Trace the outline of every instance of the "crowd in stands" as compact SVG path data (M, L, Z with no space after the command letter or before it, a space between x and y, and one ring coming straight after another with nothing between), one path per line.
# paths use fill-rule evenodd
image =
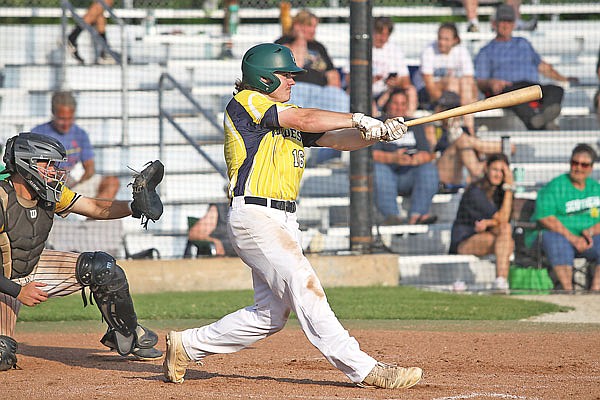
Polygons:
M497 277L493 287L502 290L508 289L509 260L514 250L510 220L514 187L509 158L516 150L512 145L508 154L503 154L501 140L478 139L473 114L422 126L412 126L400 140L373 146L374 176L374 198L380 225L436 223L437 217L431 213L432 197L439 192L455 193L460 188L465 187L452 229L450 254L495 255ZM383 120L400 115L406 119L413 118L417 109L439 112L491 96L540 83L540 74L556 82L577 82L577 78L564 76L542 58L526 38L512 36L513 30L535 30L538 20L523 21L520 17L518 0L508 1L496 8L490 24L497 35L473 56L462 44L457 26L449 21L439 25L436 40L422 50L418 71L411 77L403 50L390 39L395 23L388 17L378 17L373 20L372 81L373 113ZM543 84L543 99L513 107L513 111L529 130L557 130L564 89L556 84ZM311 64L304 62L307 46L295 30L291 36L278 40L291 48L300 65L314 75ZM478 32L477 0L463 0L468 20L468 32ZM406 218L402 218L396 199L399 194L410 201ZM313 44L307 47L318 54L328 54L323 45L315 45L313 29L310 36ZM561 280L561 266L552 260L563 288L569 290L568 277ZM323 57L325 70L335 73L329 57ZM585 249L573 240L575 252L590 251L591 244ZM323 73L319 84L325 86L329 81ZM331 157L319 157L313 165L326 161ZM323 106L327 109L336 109L334 102ZM307 78L298 74L298 81L303 82ZM600 79L600 53L597 72ZM597 108L599 99L597 94L594 100ZM572 234L588 236L580 231ZM585 232L597 234L592 228ZM318 20L313 16L313 28ZM594 283L593 289L598 291L598 284Z
M435 193L455 193L464 188L452 229L449 254L495 255L497 289L508 289L509 260L514 248L510 219L515 188L509 160L515 149L513 144L509 154L504 154L500 140L483 140L477 137L475 117L471 114L431 124L412 126L400 140L373 145L374 199L380 225L417 224L434 224L438 218L430 210ZM541 82L540 74L557 83L577 83L577 78L563 75L543 59L527 39L512 35L515 30L531 31L537 29L537 19L523 20L519 11L521 0L507 0L497 7L490 23L496 36L473 55L462 43L456 23L444 22L439 25L436 39L421 50L418 70L412 76L403 49L391 40L395 24L390 17L373 18L372 51L372 114L383 120L392 117L414 118L418 109L436 113ZM570 172L551 181L538 195L538 207L534 217L541 229L539 240L562 288L571 290L573 258L581 256L600 263L600 204L595 204L593 199L600 198L600 185L589 177L597 157L592 147L583 145L573 149ZM288 28L276 42L290 48L297 64L307 73L294 75L295 84L289 101L302 107L344 112L350 112L349 81L351 76L335 66L325 46L316 39L319 19L313 12L302 8L293 18ZM31 130L58 138L68 148L70 168L80 162L85 170L79 181L72 181L75 191L85 181L94 182L95 196L114 198L119 186L117 177L99 177L94 174L93 150L86 132L74 123L76 104L71 94L60 92L52 98L52 120ZM528 130L557 130L565 90L557 84L542 84L543 99L510 107ZM211 207L208 213L193 224L190 230L189 240L208 240L214 242L219 256L226 253L221 241L211 236L216 220L216 207ZM480 28L477 12L479 0L462 0L468 22L466 32L479 32ZM105 27L97 3L93 3L84 18L106 40ZM336 149L314 149L307 165L321 165L341 155ZM77 39L82 30L77 26L67 38L72 55L80 62L84 62L77 49ZM402 218L397 202L398 194L410 201L407 218ZM600 88L593 103L600 123ZM591 290L600 290L600 274L596 274ZM600 82L600 50L596 70Z

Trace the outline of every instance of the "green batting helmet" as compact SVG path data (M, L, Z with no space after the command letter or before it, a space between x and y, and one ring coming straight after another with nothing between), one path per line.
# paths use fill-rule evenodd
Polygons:
M305 70L297 66L292 53L289 48L278 44L270 43L262 43L251 48L244 54L242 62L242 82L253 88L267 93L271 93L279 87L280 81L273 73L278 72L303 73Z

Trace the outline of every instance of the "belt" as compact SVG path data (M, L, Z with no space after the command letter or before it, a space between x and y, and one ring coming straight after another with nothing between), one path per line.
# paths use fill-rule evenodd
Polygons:
M250 204L259 205L276 209L292 213L296 213L296 203L293 201L287 201L271 199L260 197L248 196L244 197L245 204Z

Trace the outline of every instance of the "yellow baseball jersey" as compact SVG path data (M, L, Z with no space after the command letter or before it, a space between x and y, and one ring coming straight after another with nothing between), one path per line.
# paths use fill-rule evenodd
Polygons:
M263 94L252 90L242 90L227 105L224 120L224 153L228 171L229 183L229 197L240 196L255 196L286 200L295 200L298 196L300 184L305 165L305 147L318 146L316 142L323 133L305 133L294 129L280 127L277 113L290 108L297 108L297 106L273 101Z

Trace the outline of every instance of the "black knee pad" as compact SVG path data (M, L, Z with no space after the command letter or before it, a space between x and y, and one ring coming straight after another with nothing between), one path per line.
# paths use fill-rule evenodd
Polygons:
M17 358L16 354L17 350L17 342L13 338L4 335L0 335L0 371L4 371L16 368Z

